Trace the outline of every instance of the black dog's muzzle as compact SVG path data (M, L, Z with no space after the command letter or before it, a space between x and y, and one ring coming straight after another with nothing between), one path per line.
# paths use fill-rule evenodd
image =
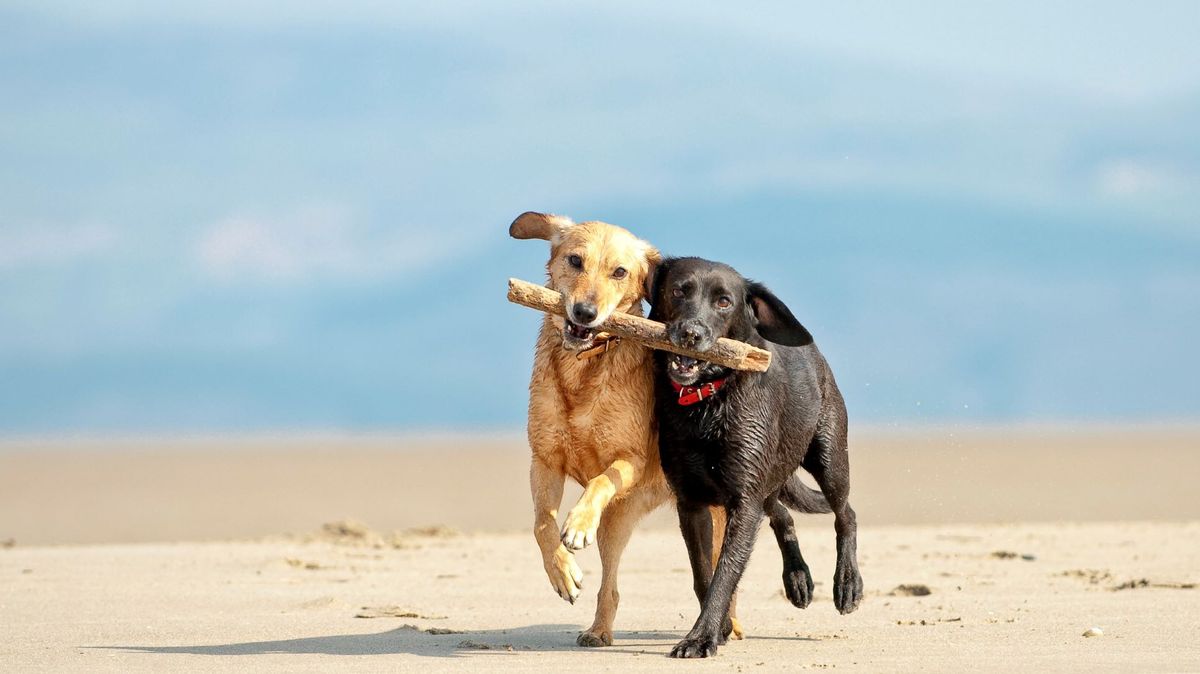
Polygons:
M668 327L668 337L674 345L697 351L705 351L712 347L715 341L710 328L698 319L687 319L671 323Z

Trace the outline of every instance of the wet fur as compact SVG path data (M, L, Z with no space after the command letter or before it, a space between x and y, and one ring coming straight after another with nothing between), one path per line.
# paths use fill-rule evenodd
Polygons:
M662 468L676 495L680 525L692 565L694 589L702 610L690 633L670 652L673 657L706 657L715 653L729 626L723 623L725 610L748 561L761 520L768 517L784 560L783 583L788 600L802 609L812 600L813 582L798 545L791 516L784 505L796 500L794 471L802 467L815 478L835 518L837 562L833 588L835 607L844 614L856 610L863 593L856 557L856 516L848 501L849 481L846 409L831 370L810 336L781 301L762 285L748 281L730 267L693 257L662 262L653 281L651 318L665 322L673 343L702 350L719 336L738 339L772 351L773 363L766 373L747 373L702 363L694 380L678 382L685 385L727 378L724 387L712 398L691 406L680 406L669 377L692 377L668 366L672 355L655 351L657 403ZM728 515L723 548L714 572L707 550L712 533L707 514L711 506L725 506ZM715 303L727 296L732 306L722 309Z

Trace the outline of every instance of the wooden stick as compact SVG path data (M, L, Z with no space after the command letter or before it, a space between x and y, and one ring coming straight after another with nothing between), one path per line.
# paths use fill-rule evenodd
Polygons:
M694 351L676 346L669 341L664 324L638 316L618 312L614 312L599 329L642 343L651 348L672 352L735 369L759 372L766 371L771 364L771 352L753 346L746 343L726 338L719 338L714 346L707 352ZM561 293L545 287L510 277L507 297L511 302L548 313L564 316L564 302Z

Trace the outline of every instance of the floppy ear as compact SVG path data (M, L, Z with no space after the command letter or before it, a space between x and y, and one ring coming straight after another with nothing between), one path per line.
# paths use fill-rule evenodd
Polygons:
M786 346L804 346L813 343L813 337L799 322L784 303L779 299L761 283L751 282L748 288L748 302L757 321L756 329L762 337L774 343Z
M645 298L652 305L657 301L657 294L662 281L666 276L674 259L670 258L663 259L659 254L659 259L649 267L644 283L645 287Z
M569 217L528 211L522 214L515 219L510 226L509 231L510 236L516 239L540 239L553 242L562 231L575 224Z
M646 272L643 280L644 292L644 298L648 301L653 301L654 282L657 272L663 260L661 253L655 248L647 243L645 246L645 257L647 265Z

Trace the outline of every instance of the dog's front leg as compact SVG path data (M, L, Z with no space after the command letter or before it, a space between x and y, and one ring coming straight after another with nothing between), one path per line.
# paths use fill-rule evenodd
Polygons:
M700 615L689 634L671 650L670 656L678 658L708 657L715 654L728 626L728 613L732 595L743 573L753 547L759 525L763 517L762 504L741 504L727 509L728 520L723 545L717 566L707 590Z
M641 476L643 466L625 459L617 459L603 473L588 482L583 494L569 513L562 530L561 541L570 550L580 550L594 542L604 508L612 499L627 492Z
M712 566L718 562L726 526L726 512L723 506L710 506L712 529ZM731 597L729 613L730 621L727 638L738 640L744 639L745 635L744 628L736 615L737 597L736 590Z
M712 519L707 508L701 505L681 501L677 502L677 511L681 533L687 550L693 578L693 588L700 606L703 610L712 576L712 559L710 555L713 545L714 532Z
M553 589L563 599L573 604L580 595L583 576L571 552L562 545L558 535L557 513L562 500L565 478L563 471L549 466L535 455L531 465L530 481L534 505L534 534L542 554L544 567Z

